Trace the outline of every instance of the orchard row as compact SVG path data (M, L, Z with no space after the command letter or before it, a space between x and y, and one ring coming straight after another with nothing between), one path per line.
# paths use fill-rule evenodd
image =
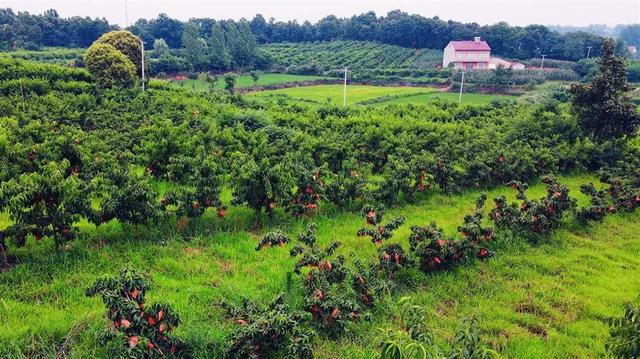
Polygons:
M290 256L297 259L292 271L297 275L304 294L304 302L298 307L289 305L283 294L266 307L245 300L239 305L221 303L229 318L235 325L224 346L224 357L236 358L284 356L294 358L313 358L313 338L318 335L335 339L340 338L353 323L368 319L378 309L383 296L416 286L407 274L414 270L431 273L449 270L475 259L483 260L492 257L495 237L508 234L534 241L550 234L571 211L580 222L601 221L606 215L619 211L633 211L640 206L640 189L639 156L634 156L614 169L603 169L602 180L609 187L598 192L592 184L583 186L582 191L593 196L591 205L576 212L576 201L569 196L569 190L550 175L542 178L546 186L546 195L538 200L529 199L526 194L527 184L515 181L508 184L518 191L517 201L508 204L503 196L495 198L489 217L496 229L482 225L486 195L481 195L473 212L466 216L456 235L448 236L434 223L424 226L414 226L406 243L385 243L404 222L403 216L384 221L384 207L364 206L361 212L365 225L355 235L369 238L379 251L374 263L364 263L357 259L350 261L337 252L341 242L334 241L325 246L318 245L314 223L298 234L296 244L290 248ZM143 299L149 283L142 277L125 269L118 278L101 279L87 291L88 295L100 294L108 307L107 316L111 323L103 338L115 355L152 357L165 355L183 357L190 356L189 345L172 336L170 332L180 321L169 305L158 303L147 309ZM390 335L382 341L381 358L405 357L418 347L436 358L450 357L456 352L465 352L469 357L490 358L496 353L481 344L474 320L466 321L453 343L451 353L435 344L432 332L424 326L424 310L414 306L405 311L400 335L406 337L400 342ZM285 234L278 231L264 234L255 250L278 250L293 241Z
M83 218L98 226L114 219L124 223L149 224L168 216L198 218L211 206L223 217L227 204L219 200L222 188L231 188L234 204L244 204L256 211L270 214L282 207L295 216L307 216L329 203L339 208L356 209L367 203L395 203L414 200L420 193L439 189L446 192L493 186L516 180L527 180L546 174L596 168L620 160L626 144L618 140L595 143L583 133L564 104L551 101L535 106L498 103L487 106L461 106L445 102L422 106L402 106L383 109L326 107L317 109L287 102L263 102L216 94L190 94L155 84L146 93L135 89L99 90L84 70L12 60L1 60L6 70L0 71L0 153L0 212L9 214L11 225L0 234L0 242L22 246L28 238L53 237L59 246L77 236L77 223Z

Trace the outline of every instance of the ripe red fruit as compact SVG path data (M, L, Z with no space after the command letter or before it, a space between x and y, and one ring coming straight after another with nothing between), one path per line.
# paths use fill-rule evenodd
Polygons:
M384 228L383 226L379 226L378 229L378 233L382 234L384 232Z
M164 311L162 310L160 310L157 315L157 317L158 321L162 320L164 316Z
M220 208L222 209L219 209L218 213L218 217L223 218L224 218L226 214L226 210L224 208Z
M156 323L155 319L151 316L150 317L149 315L148 320L149 325L154 326Z
M501 163L504 161L504 156L502 155L501 154L498 158L498 162Z
M137 346L139 340L138 336L131 336L133 337L130 337L128 344L129 343L130 348L133 348Z
M154 346L154 344L150 342L147 343L147 347L149 350L153 350Z
M438 246L442 248L443 247L445 246L446 242L444 240L440 239L439 238L436 242Z
M239 319L236 321L239 325L243 325L243 326L248 324L249 323L245 320L243 319Z
M389 254L388 254L385 252L383 252L383 257L385 260L389 260L390 258Z
M42 238L42 234L38 233L36 233L35 235L34 233L35 240L40 241Z
M331 317L334 319L338 318L339 312L338 308L334 308L331 313Z
M131 322L126 319L121 319L120 324L125 328L129 328L131 324Z
M283 247L285 245L284 241L279 241L278 244L279 247Z
M435 257L434 257L433 261L437 264L441 264L441 259L437 256Z
M65 227L65 228L62 229L61 232L63 235L67 235L69 231L69 229Z
M365 283L365 279L361 276L360 275L358 279L359 279L360 284L364 285Z
M373 225L374 223L375 225L375 212L373 211L369 211L367 214L367 224Z
M131 297L135 299L138 297L139 293L138 288L134 288L134 289L131 293Z
M394 255L394 261L397 263L399 263L399 255L400 254L396 253Z
M325 266L325 268L329 271L333 270L332 269L332 266L330 262L330 261L327 260Z
M274 200L272 198L271 200L270 198L269 203L268 205L270 209L274 209L276 205Z
M640 195L637 195L635 198L635 200L636 202L640 202Z
M150 165L148 166L147 166L146 170L148 173L152 173L153 171L152 166Z
M484 258L488 256L489 253L487 249L483 248L481 248L478 253L478 257L480 258Z
M350 316L352 320L357 320L357 319L359 315L357 312L352 312L351 311Z
M164 323L160 323L159 328L158 326L158 331L162 333L163 332L164 332L165 327Z
M316 297L318 300L322 300L324 296L323 297L323 292L319 289L317 289L316 294L315 292Z

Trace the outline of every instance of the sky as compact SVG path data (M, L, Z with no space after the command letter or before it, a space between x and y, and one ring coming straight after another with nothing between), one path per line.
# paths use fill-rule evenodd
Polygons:
M258 12L268 19L272 17L278 20L316 21L329 14L333 14L339 17L346 17L372 10L379 16L396 9L429 17L438 16L442 19L489 24L505 21L512 25L526 25L531 24L583 26L591 24L605 24L611 26L618 24L640 23L640 0L438 0L328 0L322 1L300 0L103 0L0 0L0 8L10 7L15 11L28 11L32 13L40 13L53 7L63 17L77 16L104 17L111 23L126 25L125 4L127 2L128 18L130 24L139 18L154 18L160 13L165 13L174 18L185 20L195 17L206 17L216 19L251 19Z

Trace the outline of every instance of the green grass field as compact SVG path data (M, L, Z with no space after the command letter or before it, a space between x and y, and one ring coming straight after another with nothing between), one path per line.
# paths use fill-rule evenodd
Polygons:
M458 94L443 92L433 88L423 87L401 87L379 86L351 85L347 87L347 105L362 104L363 101L372 102L376 106L383 106L394 103L409 103L416 104L425 103L437 99L441 99L458 102ZM340 85L321 85L317 86L300 87L258 92L256 96L275 96L285 95L291 98L320 103L326 103L329 98L331 103L342 104L343 98L343 87ZM514 96L496 95L474 94L463 94L463 103L472 104L486 104L496 99L518 99Z
M308 223L292 219L281 212L259 232L254 231L252 211L244 207L230 207L228 218L220 219L211 213L182 232L171 222L150 230L110 223L98 229L83 224L80 239L65 251L55 253L52 242L46 239L40 244L29 242L25 248L15 251L18 265L0 276L0 357L53 357L57 346L66 340L72 343L68 358L102 357L100 346L96 344L96 334L107 325L101 300L84 297L84 289L102 274L115 274L125 265L146 272L154 278L154 287L147 295L149 302L164 301L172 304L183 320L175 333L194 345L198 358L219 357L220 344L231 325L223 320L219 300L239 301L244 296L265 303L283 290L294 303L302 299L297 290L286 290L287 274L292 270L294 261L288 254L289 247L256 252L254 247L261 233L278 227L293 236ZM486 262L473 262L450 272L417 276L417 289L402 293L427 309L429 325L439 343L449 341L460 318L473 314L478 317L484 341L507 357L532 358L602 357L608 333L606 318L620 314L622 304L636 297L640 288L640 245L637 234L640 230L640 213L629 215L621 214L607 217L605 223L584 229L568 218L549 241L533 246L516 239L500 241L496 257ZM388 210L388 216L405 215L407 221L392 240L405 244L412 225L425 225L434 220L451 234L473 207L479 192L471 191L461 195L424 194L417 203ZM371 321L352 325L349 334L338 341L323 339L315 342L316 358L368 358L376 355L378 342L377 329L398 327L396 297L387 297L381 309L374 311ZM336 212L329 208L323 208L313 220L318 224L318 239L324 244L337 239L343 244L339 251L347 256L354 255L366 261L372 261L377 251L368 240L355 236L363 221L357 213ZM583 206L587 199L577 190L580 184L596 180L592 175L560 177ZM499 188L490 191L489 198L503 193L514 199L513 189ZM536 184L530 191L537 197L543 194L543 186ZM228 191L223 194L223 201L229 198Z
M325 79L327 77L317 76L298 75L275 73L263 73L265 74L260 74L257 83L254 82L250 75L241 75L236 77L236 87L240 88L256 86L265 86L285 83L309 81L321 79ZM205 81L199 80L169 81L176 86L203 92L209 91L209 84ZM216 83L216 89L223 90L225 85L223 76L218 76L218 80Z
M342 104L343 100L343 85L321 85L315 86L299 87L268 91L263 91L257 94L257 96L272 95L286 95L292 98L318 102L321 103L326 102L330 99L331 103ZM427 88L411 87L391 87L377 86L351 85L347 87L347 104L350 105L356 104L362 101L369 100L383 96L418 94L436 90Z

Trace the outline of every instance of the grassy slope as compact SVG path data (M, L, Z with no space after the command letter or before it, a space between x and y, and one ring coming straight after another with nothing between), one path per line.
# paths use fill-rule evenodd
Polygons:
M313 80L327 78L319 76L298 75L274 73L259 74L258 86L262 86L293 82L311 81ZM204 81L198 80L186 80L182 81L172 81L171 83L177 86L198 91L205 92L209 90L209 84ZM241 88L254 86L256 85L250 75L241 75L236 77L236 87ZM216 89L220 90L224 89L224 78L220 75L216 84Z
M215 347L206 347L207 343L220 342L228 328L216 303L222 299L237 300L243 295L264 303L282 290L293 263L286 250L253 251L259 235L247 231L253 221L248 209L233 207L228 218L220 220L211 215L196 225L195 235L161 244L138 239L149 235L145 229L123 228L117 223L108 224L98 231L84 225L82 238L72 250L53 255L50 241L16 252L21 264L0 276L0 357L22 347L36 352L49 351L51 341L60 342L72 329L72 358L98 355L94 336L105 325L101 300L84 297L83 292L96 276L117 271L127 265L146 270L154 279L155 287L148 295L149 301L163 300L173 304L184 320L177 333L196 345L199 357L214 356ZM485 339L511 357L601 357L608 330L603 318L618 314L623 303L634 298L640 288L640 243L636 234L640 229L640 214L615 216L589 230L578 230L569 222L555 234L550 242L534 247L516 242L502 244L497 257L485 263L474 263L452 272L419 277L419 288L408 293L432 314L428 320L440 341L450 338L460 317L474 313L479 317ZM394 240L405 243L411 225L426 224L435 219L450 234L471 209L478 193L471 192L461 196L447 197L435 194L417 204L389 211L389 216L404 214L408 219ZM376 351L376 327L394 327L394 316L385 311L370 322L356 325L350 335L337 342L325 340L317 342L317 357L369 357ZM372 260L376 251L369 242L354 235L363 222L356 214L328 212L315 218L319 226L318 238L323 244L338 238L343 243L342 254L354 253L366 260ZM281 214L275 222L290 233L296 233L305 223L290 220ZM594 180L586 176L563 178L583 204L586 199L577 192L579 184ZM173 225L151 231L166 231L171 236L180 236ZM491 190L490 197L503 193L513 196L511 189ZM301 300L298 293L289 293L291 301ZM531 188L538 196L544 190L538 185ZM131 240L121 239L125 231Z
M458 102L459 97L459 93L441 92L432 92L434 93L423 94L412 96L402 97L382 102L376 104L376 106L384 106L391 103L398 104L407 104L409 103L414 104L427 103L439 99L450 101ZM499 99L508 99L517 100L518 97L514 96L500 95L465 93L462 98L462 104L489 104L491 101Z

